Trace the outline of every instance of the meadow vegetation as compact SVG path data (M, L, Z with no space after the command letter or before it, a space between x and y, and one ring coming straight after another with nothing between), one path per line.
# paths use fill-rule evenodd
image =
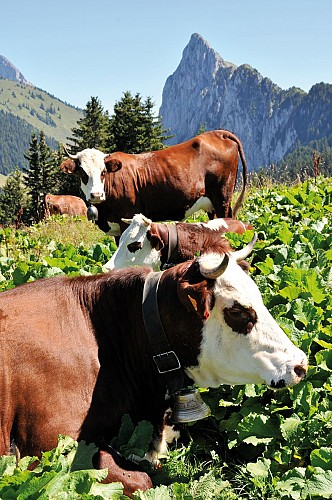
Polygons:
M170 448L169 455L162 459L163 469L151 472L155 489L135 493L135 499L157 499L284 500L321 499L332 498L332 210L332 179L319 177L292 186L278 185L250 189L239 219L249 221L256 229L259 239L249 259L253 278L261 290L265 304L291 340L308 354L310 370L305 381L293 387L276 391L258 385L228 386L202 391L202 396L212 409L212 415L205 420L183 426L181 439ZM28 281L59 274L74 275L99 273L116 247L113 238L104 235L92 223L80 218L53 217L33 226L18 230L10 228L0 229L0 289L4 290ZM58 448L45 452L38 467L33 471L27 470L30 458L21 459L17 467L14 457L0 457L0 498L71 498L121 498L121 485L100 485L104 472L91 471L91 458L94 448L61 435ZM233 246L238 249L252 238L252 230L243 235L226 234Z

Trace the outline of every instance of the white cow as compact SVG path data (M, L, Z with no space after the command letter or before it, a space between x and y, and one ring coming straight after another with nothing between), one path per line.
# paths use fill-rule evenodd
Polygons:
M131 219L122 219L130 225L122 234L119 241L118 248L104 267L105 272L118 268L148 265L155 270L159 270L163 264L170 263L174 264L188 260L213 248L217 251L221 243L224 233L231 232L243 233L248 229L253 229L252 225L233 219L214 219L205 223L185 223L167 224L155 223L142 214L137 214Z

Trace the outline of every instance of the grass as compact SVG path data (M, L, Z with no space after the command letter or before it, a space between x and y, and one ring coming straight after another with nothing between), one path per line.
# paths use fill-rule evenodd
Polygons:
M81 244L87 248L97 242L105 239L114 240L114 238L109 237L102 231L95 224L83 217L73 216L75 217L61 216L51 216L35 225L26 228L27 235L33 238L34 237L39 239L42 241L53 241L60 242L65 245L70 243L76 247Z
M83 115L81 111L65 103L44 91L31 85L25 85L6 79L0 79L0 110L15 115L24 120L38 130L42 129L46 136L53 137L58 141L65 143L73 128L76 127L78 121ZM49 124L48 118L53 121Z
M7 176L4 175L0 173L0 189L2 186L3 188L7 180Z

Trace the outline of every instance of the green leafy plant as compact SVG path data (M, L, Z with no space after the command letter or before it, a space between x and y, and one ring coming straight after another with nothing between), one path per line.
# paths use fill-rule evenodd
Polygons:
M97 450L94 445L87 445L84 441L78 442L66 436L59 436L58 446L54 449L43 453L40 460L35 457L26 457L20 460L17 465L13 456L1 457L0 462L1 477L0 482L0 497L4 500L11 500L15 498L22 500L27 499L50 499L54 500L71 499L118 499L122 496L123 488L122 483L100 484L107 475L107 469L101 470L94 469L92 465L92 457ZM27 469L32 464L37 462L37 466L32 470Z
M331 454L332 431L332 180L317 177L316 182L309 181L292 187L282 185L259 189L250 189L242 212L238 218L250 222L258 233L259 239L249 259L253 278L259 287L266 305L291 340L308 354L309 370L306 380L292 388L272 391L264 386L223 386L200 393L212 409L212 415L205 420L185 426L182 430L183 440L171 447L168 457L162 459L163 469L152 474L155 488L143 493L135 493L135 498L152 499L190 499L194 498L292 500L331 498L332 459ZM100 233L92 233L91 225L85 226L78 220L74 222L77 229L84 227L84 232L72 242L73 226L66 232L67 220L53 220L55 231L42 225L31 231L0 230L0 288L4 289L26 281L55 273L70 275L101 272L102 266L116 248L114 242ZM143 455L151 435L149 424L143 421L136 429L125 416L120 432L112 444L128 456L135 453ZM240 248L252 238L252 230L242 235L227 233L227 237L234 248ZM205 216L197 215L195 220L206 220Z

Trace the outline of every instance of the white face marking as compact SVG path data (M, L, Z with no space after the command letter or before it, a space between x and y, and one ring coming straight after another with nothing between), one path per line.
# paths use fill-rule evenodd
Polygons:
M157 250L153 249L147 237L147 233L150 228L152 222L141 214L136 214L133 218L131 223L127 229L122 234L120 238L118 248L109 261L103 267L108 271L117 268L140 266L147 265L153 268L153 270L158 271L161 265L160 254ZM134 248L132 250L136 247L136 251L131 251L130 250L130 245L134 243Z
M209 198L205 197L201 197L195 202L193 206L188 209L185 213L185 217L183 218L187 218L199 210L203 210L207 212L211 212L215 210L212 203Z
M84 184L81 180L81 188L85 196L86 200L94 203L98 203L105 200L106 196L104 186L104 180L101 179L101 174L105 169L104 159L107 155L96 149L85 149L77 154L80 166L85 172L88 177L88 183Z
M189 367L187 371L189 376L201 387L217 387L221 384L266 384L270 386L283 380L286 386L292 385L300 381L301 377L294 371L295 367L307 368L307 360L305 354L293 344L281 329L263 304L261 295L253 280L239 267L234 258L230 256L228 267L224 273L216 280L214 289L215 303L210 315L202 330L203 337L197 366ZM257 320L250 332L246 334L236 332L225 322L224 309L232 307L235 301L246 307L252 307L257 315ZM200 258L201 262L209 259L210 255L206 254Z

